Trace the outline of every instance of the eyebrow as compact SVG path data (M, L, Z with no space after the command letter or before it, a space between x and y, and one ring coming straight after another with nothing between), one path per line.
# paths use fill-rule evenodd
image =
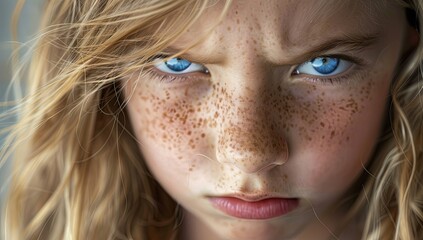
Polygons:
M191 56L190 52L189 54L189 49L177 48L178 47L168 46L159 53L162 54L166 57L173 56L171 55L186 56Z
M308 60L314 58L325 55L328 51L335 49L342 49L344 53L346 51L353 52L357 52L366 48L372 45L379 39L381 34L378 32L374 33L360 34L345 34L339 37L334 37L330 39L311 47L310 49L305 49L302 47L301 53L289 57L282 61L279 59L274 62L278 62L278 65L284 65L289 62L290 65L294 63L298 64ZM194 58L198 63L208 60L208 56L196 55L195 57L191 54L189 50L185 51L182 49L169 46L160 53L166 56L170 56L182 52L180 56L185 58L192 59ZM289 49L290 45L285 48Z
M290 59L290 62L302 62L309 59L324 55L326 53L331 50L336 49L343 49L343 51L357 52L366 48L372 45L379 39L381 34L378 32L370 34L356 34L352 35L350 34L346 34L340 37L336 37L332 38L303 51L303 53Z
M187 49L170 46L169 46L164 49L157 54L167 58L168 57L176 55L178 57L189 60L189 61L197 63L213 63L216 61L211 61L209 54L191 52L191 49Z

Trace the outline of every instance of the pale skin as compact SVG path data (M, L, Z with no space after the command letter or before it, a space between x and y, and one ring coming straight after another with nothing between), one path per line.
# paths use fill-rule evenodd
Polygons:
M160 184L185 210L183 239L261 239L265 240L288 239L359 239L361 225L359 219L347 228L339 224L347 209L331 207L351 194L348 190L362 172L371 157L386 119L386 108L390 85L400 59L412 45L413 34L407 24L404 11L393 3L378 8L354 1L293 1L277 0L267 1L245 0L234 2L222 22L197 45L180 57L207 67L207 72L197 71L176 76L153 69L154 74L126 79L123 85L128 101L127 109L142 153L149 168ZM297 198L300 206L284 216L263 220L246 220L226 215L211 205L207 197L234 193ZM351 58L349 67L334 76L317 76L306 73L294 73L298 66L314 57L331 55ZM189 46L194 36L201 35L219 16L222 6L218 3L208 10L194 26L170 47L179 49ZM345 40L345 36L357 36L368 40L367 44L353 47L349 44L331 44L316 54L316 47L334 39Z

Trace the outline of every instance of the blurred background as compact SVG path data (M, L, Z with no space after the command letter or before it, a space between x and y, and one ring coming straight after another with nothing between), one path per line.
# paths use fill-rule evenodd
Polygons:
M7 93L12 73L10 70L10 56L12 52L12 44L10 24L11 17L17 0L0 0L0 103L4 103L5 101L13 99L13 91L11 90ZM42 13L42 0L26 0L20 19L18 33L18 40L23 43L29 41L37 31L39 19ZM2 203L7 189L7 184L8 180L7 177L10 172L10 162L6 162L4 165L0 165L0 203ZM0 118L0 129L4 128L12 123L12 119L4 119ZM0 114L3 113L9 109L9 107L3 106L5 104L0 104ZM5 149L4 138L5 137L0 135L0 147Z

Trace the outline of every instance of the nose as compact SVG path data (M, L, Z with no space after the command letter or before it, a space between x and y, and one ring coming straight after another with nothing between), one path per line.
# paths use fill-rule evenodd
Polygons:
M256 94L252 88L246 88L250 90L244 90L232 91L232 101L228 101L223 112L220 126L218 132L216 154L217 159L220 163L231 165L244 172L249 174L263 171L267 171L286 162L288 158L288 144L281 130L282 120L271 116L274 111L265 96L270 96L265 93Z
M224 164L228 164L234 166L244 172L249 174L272 169L277 166L282 165L288 160L288 149L287 144L283 137L278 136L276 133L260 128L255 129L247 128L244 126L227 126L225 129L220 135L218 142L217 157L218 161Z

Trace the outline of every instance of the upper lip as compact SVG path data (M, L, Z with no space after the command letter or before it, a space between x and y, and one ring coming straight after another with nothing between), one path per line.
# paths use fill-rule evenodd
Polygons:
M281 196L280 194L270 193L264 193L266 192L260 193L244 193L240 192L242 193L221 194L223 195L210 196L213 198L236 198L244 201L251 202L261 201L261 200L273 198L276 198L293 199L289 197Z

